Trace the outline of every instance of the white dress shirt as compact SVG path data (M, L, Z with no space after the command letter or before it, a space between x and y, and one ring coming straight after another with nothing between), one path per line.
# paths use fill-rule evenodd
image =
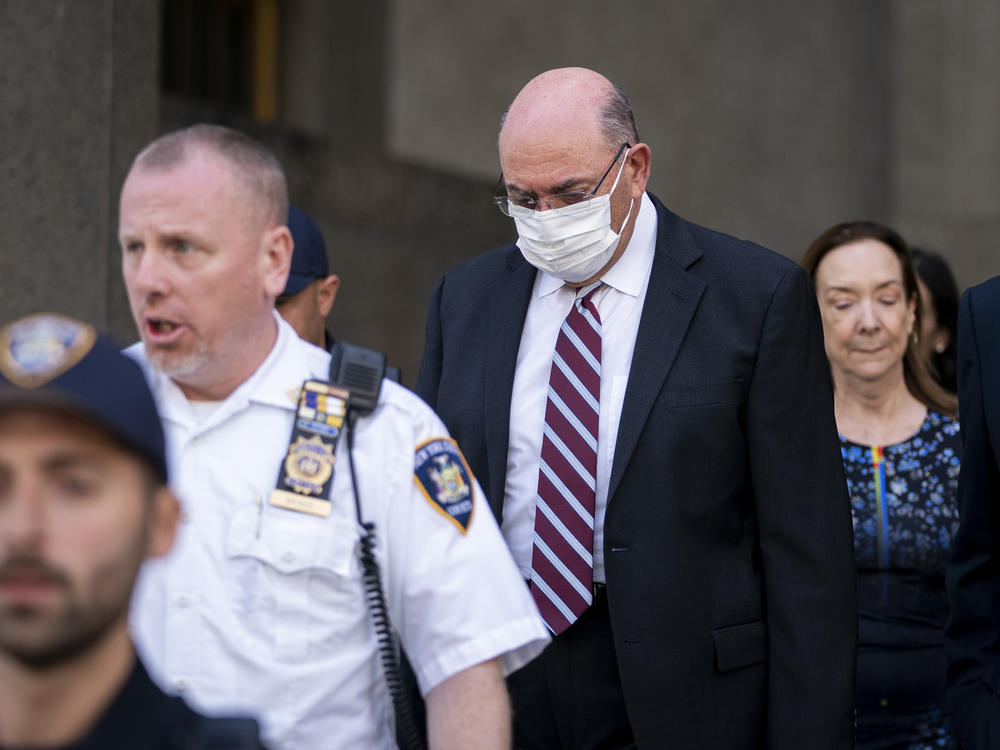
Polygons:
M212 715L248 713L261 719L264 740L274 750L392 748L391 708L363 590L357 550L359 537L345 440L338 440L330 516L324 518L271 506L268 501L287 451L295 410L295 391L306 378L326 379L330 354L305 342L276 314L279 330L274 348L254 374L201 421L174 382L147 367L141 343L128 350L146 369L165 424L172 482L183 503L183 520L175 547L168 557L146 564L134 595L131 621L138 649L154 679L169 691L182 693L196 709ZM374 414L357 422L354 455L364 517L375 523L382 580L392 623L403 643L424 693L455 673L500 655L506 673L519 668L545 648L547 633L477 484L473 489L473 515L465 534L424 496L414 479L415 449L448 434L437 416L410 391L386 380Z
M554 276L539 272L536 277L522 332L513 384L502 530L523 578L529 579L534 532L534 519L544 418L552 360L559 331L575 300L576 290ZM621 411L625 395L636 337L654 255L657 219L655 208L645 192L641 200L634 230L625 252L601 279L605 283L592 295L602 322L602 346L594 543L594 581L604 581L603 531L608 489Z

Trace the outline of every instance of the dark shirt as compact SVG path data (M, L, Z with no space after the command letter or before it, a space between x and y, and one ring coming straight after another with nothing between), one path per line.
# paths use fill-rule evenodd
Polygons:
M181 698L165 695L151 680L138 658L131 673L112 703L86 735L77 742L50 750L193 750L214 745L196 744L195 738L200 736L205 719L186 705ZM0 746L0 750L14 750ZM236 748L243 746L231 745Z

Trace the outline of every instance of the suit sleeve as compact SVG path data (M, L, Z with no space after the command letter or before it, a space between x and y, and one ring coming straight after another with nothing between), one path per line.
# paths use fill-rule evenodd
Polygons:
M831 382L815 295L806 273L797 267L787 271L774 292L764 321L747 404L748 451L758 520L765 590L768 654L768 679L765 748L791 750L807 745L815 750L841 750L853 747L853 705L857 631L856 578L850 508L834 416Z
M997 554L997 533L1000 526L1000 476L986 418L982 364L973 301L973 288L962 296L958 320L958 377L961 434L963 453L958 490L960 525L953 544L951 561L947 571L950 617L946 632L945 644L949 665L948 708L957 733L965 741L963 747L976 750L995 747L1000 740L1000 583L1000 561Z
M417 378L415 392L435 410L437 407L438 392L442 367L442 353L443 345L442 338L441 303L445 280L442 275L435 286L428 307L425 329L425 343Z

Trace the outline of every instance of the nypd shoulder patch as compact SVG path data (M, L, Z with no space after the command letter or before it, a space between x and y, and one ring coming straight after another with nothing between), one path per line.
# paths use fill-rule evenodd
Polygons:
M435 438L418 446L415 453L414 481L433 508L456 526L462 534L466 533L472 520L473 506L472 475L456 442L447 438Z

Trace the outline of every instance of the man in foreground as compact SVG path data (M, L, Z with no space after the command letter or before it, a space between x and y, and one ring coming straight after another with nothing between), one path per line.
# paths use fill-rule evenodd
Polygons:
M186 515L175 554L144 572L133 607L134 632L154 675L208 713L244 710L260 715L266 741L279 750L392 747L391 708L362 575L362 521L375 525L376 555L389 615L426 699L429 746L433 748L500 748L509 745L509 707L502 675L521 666L545 646L546 633L464 459L436 416L409 391L386 381L371 414L352 425L343 392L327 384L330 355L300 339L273 307L285 285L291 252L284 174L273 155L250 138L222 127L201 125L161 137L137 156L123 186L120 204L122 268L133 315L143 341L129 351L145 365L162 415Z
M180 750L205 747L201 718L178 698L169 698L153 685L134 651L127 630L127 614L132 585L145 558L164 555L171 546L178 517L178 502L167 486L163 431L141 369L87 324L57 315L36 315L0 328L0 747ZM255 732L249 721L242 736L250 742ZM226 747L257 748L256 742Z
M639 140L625 93L594 71L572 68L543 72L523 88L505 114L498 142L502 174L495 202L515 223L519 239L444 274L432 297L417 391L440 413L480 479L520 570L555 638L543 655L510 678L516 748L839 749L852 747L855 593L851 521L832 407L832 392L815 297L803 269L774 253L683 221L644 189L650 174L651 148Z

